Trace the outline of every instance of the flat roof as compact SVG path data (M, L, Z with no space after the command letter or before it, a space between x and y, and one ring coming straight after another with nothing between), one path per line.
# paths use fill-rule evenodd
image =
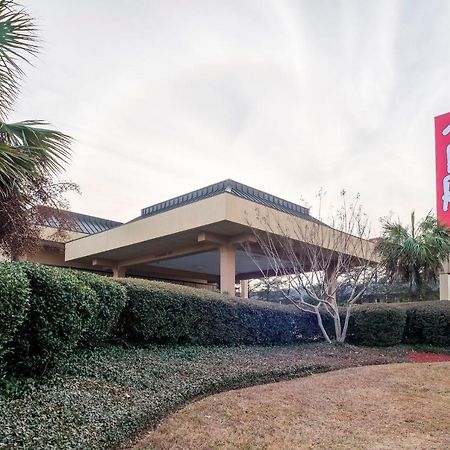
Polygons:
M142 209L140 218L151 216L180 207L224 193L229 193L236 196L273 209L284 212L291 215L311 220L312 218L309 213L309 209L276 196L235 181L231 179L225 180L170 199Z

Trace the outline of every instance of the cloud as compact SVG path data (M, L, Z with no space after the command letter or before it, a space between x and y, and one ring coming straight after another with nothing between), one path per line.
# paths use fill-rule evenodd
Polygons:
M54 0L25 1L25 5L40 21L46 48L26 81L15 118L45 118L77 138L68 177L80 183L84 196L71 200L74 210L121 220L131 219L145 206L222 179L230 177L297 202L301 196L313 200L316 192L323 186L334 199L342 188L359 193L373 221L392 210L405 219L412 209L424 214L434 207L434 161L433 116L450 111L448 42L450 37L450 4L446 1L271 1L135 1L126 3L116 0L65 2Z

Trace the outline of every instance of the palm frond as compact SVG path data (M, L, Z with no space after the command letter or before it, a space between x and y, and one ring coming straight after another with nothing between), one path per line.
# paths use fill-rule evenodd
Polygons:
M63 170L63 164L68 161L71 153L70 146L72 139L64 133L43 127L49 125L42 121L33 121L32 120L12 124L0 123L0 141L9 146L16 149L34 160L37 169L45 173L55 174Z
M435 276L437 269L441 266L441 262L450 256L450 230L439 224L435 217L430 214L416 224L415 213L411 213L411 224L408 228L399 223L386 222L383 226L383 234L377 245L377 250L381 258L381 262L385 267L390 275L396 274L405 281L413 279L419 284L421 279L430 279Z
M37 53L39 47L37 37L36 28L33 21L27 13L13 0L0 0L0 117L4 119L6 114L11 108L18 92L20 78L24 75L20 65L21 62L29 62L29 57Z
M35 162L33 156L25 154L19 150L8 146L4 144L0 144L0 196L5 196L11 194L22 180L27 179L33 171Z

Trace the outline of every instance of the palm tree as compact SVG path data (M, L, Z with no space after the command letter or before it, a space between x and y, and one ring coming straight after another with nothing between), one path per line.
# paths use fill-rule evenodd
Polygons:
M77 190L77 186L72 183L57 183L53 181L55 175L61 172L70 155L71 138L63 133L48 128L45 122L38 120L29 120L16 123L8 123L7 119L12 110L19 91L20 81L24 74L21 67L37 54L39 47L36 28L32 19L15 0L0 0L0 253L13 259L24 253L30 253L38 248L40 232L38 225L49 215L63 215L63 210L68 206L63 194L70 190Z
M430 214L416 224L415 212L412 212L410 226L404 226L399 222L386 221L383 225L383 233L377 244L377 249L381 257L381 262L391 279L396 279L409 282L411 293L416 294L420 292L424 281L435 279L438 271L442 265L442 261L450 256L450 230L441 224Z
M36 120L32 120L11 124L6 123L8 115L12 110L16 98L19 92L19 84L23 73L20 64L24 62L28 63L30 57L35 56L39 48L36 28L33 21L23 9L13 0L0 0L0 194L2 198L12 195L20 195L26 184L36 176L43 177L51 176L61 171L70 154L70 145L71 139L63 133L45 128L47 123Z

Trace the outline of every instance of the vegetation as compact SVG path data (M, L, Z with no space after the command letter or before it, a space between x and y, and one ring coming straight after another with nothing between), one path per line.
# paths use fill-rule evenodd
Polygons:
M141 430L154 424L169 412L199 396L250 385L356 365L385 363L405 360L404 352L396 349L379 352L371 349L361 349L348 346L332 347L320 343L300 346L270 347L214 347L210 348L187 346L134 348L109 347L78 352L59 366L51 382L39 386L21 398L0 398L0 443L6 448L24 448L36 450L104 450L118 447Z
M408 303L359 305L355 309L349 328L349 341L358 345L377 346L393 346L401 343L406 344L422 344L436 346L450 346L450 301L422 301Z
M404 333L404 342L410 344L426 344L436 346L443 346L450 347L450 302L446 301L438 301L436 302L426 302L406 305L402 307L406 310L406 321Z
M36 224L49 214L55 214L52 208L61 209L65 207L64 193L77 187L72 183L54 183L53 176L61 172L70 155L70 138L63 133L46 128L47 124L39 120L29 120L12 124L6 122L8 115L12 110L19 91L20 80L24 73L21 66L37 53L39 48L36 28L34 22L14 0L0 0L0 252L13 258L22 253L34 249L39 236Z
M273 385L261 385L237 392L232 391L206 398L191 404L165 419L156 430L148 433L134 446L133 450L170 450L225 449L243 450L254 449L336 449L343 450L366 449L448 449L450 434L450 409L448 405L448 393L450 389L450 364L418 364L360 367L320 374Z
M367 217L363 212L358 196L350 205L346 200L346 193L342 192L342 203L340 208L332 213L326 224L320 219L298 221L294 218L286 219L272 213L270 209L257 209L255 223L247 222L252 229L257 248L265 256L263 265L251 245L246 246L247 254L258 268L267 286L278 287L282 296L299 310L314 316L325 340L330 343L334 340L341 343L346 340L352 308L370 286L376 277L376 268L374 264L376 257L374 247L368 240L370 231ZM337 291L344 286L349 290L343 304L339 305L337 299ZM327 327L324 321L331 321L333 328ZM345 315L340 313L345 307Z
M9 371L23 375L43 375L58 361L68 356L77 345L93 317L97 314L99 303L94 291L86 285L71 271L48 267L36 264L22 263L11 265L20 267L26 273L30 286L30 307L25 320L18 328L8 348L6 360Z
M102 276L30 263L2 263L0 267L0 285L1 305L0 312L1 345L7 372L13 376L39 376L49 373L56 363L65 359L77 348L103 344L111 340L136 345L160 344L219 345L274 345L311 342L322 338L314 316L302 312L291 306L235 299L219 294L187 287L145 280L122 279L118 282ZM355 306L349 325L348 334L350 343L371 346L392 346L400 343L429 344L440 346L450 345L450 302L435 302ZM333 321L323 321L324 327L333 329ZM345 309L339 312L345 316Z
M111 279L105 277L90 273L78 271L74 271L74 274L84 283L95 292L99 303L98 309L90 321L81 338L80 346L95 346L105 341L112 336L127 301L127 296L125 288Z
M349 341L368 346L393 346L402 343L405 327L407 310L390 305L363 305L354 310L351 320L350 326Z
M383 265L392 280L409 281L410 291L413 295L418 295L425 281L435 279L443 261L450 257L450 230L439 224L435 217L428 215L417 223L413 211L410 224L406 226L398 222L386 221L383 226L383 234L377 245L377 249L381 256Z
M105 449L123 442L141 428L154 423L169 411L199 395L280 378L352 365L403 360L403 350L383 348L382 354L373 349L323 345L317 342L305 345L262 347L258 344L293 344L321 338L321 334L312 315L305 314L290 306L235 299L219 294L158 282L124 279L117 281L97 275L27 263L2 263L0 267L0 326L6 374L2 381L6 389L0 397L1 444L18 448L49 449ZM358 344L392 346L400 342L450 346L450 302L420 302L400 305L356 305L349 324L349 340ZM184 347L154 347L154 344L184 344ZM116 346L106 345L111 338ZM325 326L332 327L332 322L324 322ZM191 344L201 344L206 347L195 347ZM254 344L244 348L240 344Z
M223 345L256 344L282 344L320 339L320 331L313 317L303 313L290 306L275 305L264 302L232 299L227 296L193 288L160 282L134 279L123 279L119 281L126 286L129 300L120 320L118 333L124 340L136 343Z
M0 263L0 365L5 346L12 340L18 328L26 318L29 307L29 299L30 295L28 279L19 266L5 263Z

